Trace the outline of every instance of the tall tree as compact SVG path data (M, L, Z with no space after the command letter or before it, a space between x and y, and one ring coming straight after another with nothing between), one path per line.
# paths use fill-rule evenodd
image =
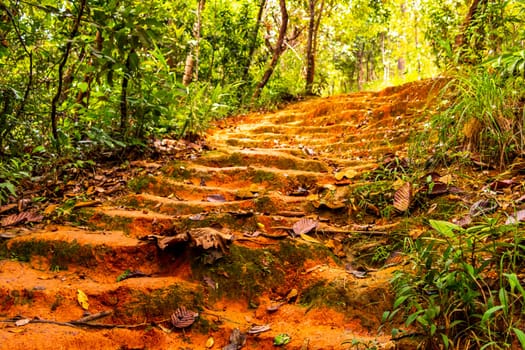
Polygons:
M200 44L202 24L202 13L204 10L206 0L199 0L197 10L196 17L196 21L194 25L193 33L194 39L194 43L191 48L186 58L184 73L183 78L183 84L188 85L193 79L194 71L195 73L195 79L198 80L198 67Z
M263 15L267 0L261 0L259 6L256 22L254 27L250 44L248 56L248 60L243 73L243 80L246 81L248 76L249 72L257 46L257 39Z
M309 22L307 38L306 57L307 64L306 71L306 95L313 95L313 85L315 73L316 52L318 47L318 36L321 19L324 10L325 0L308 0ZM317 10L317 4L320 4L319 8Z
M272 51L272 58L270 62L265 71L261 80L257 85L252 97L252 101L256 99L261 95L262 89L266 86L276 67L280 57L285 49L285 41L288 25L288 13L285 0L279 0L280 9L281 15L281 21L278 38L276 43L271 47Z
M51 121L52 133L54 140L56 149L59 154L60 152L60 144L58 135L57 120L57 106L60 98L62 94L62 90L64 81L64 69L67 63L72 48L73 42L79 31L81 21L86 6L87 0L80 0L79 3L77 16L73 25L73 27L70 33L69 38L62 53L62 56L58 66L58 83L57 90L51 102L51 113L50 117Z

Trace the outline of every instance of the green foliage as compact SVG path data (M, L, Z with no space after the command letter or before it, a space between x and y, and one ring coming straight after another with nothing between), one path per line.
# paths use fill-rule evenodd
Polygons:
M399 270L392 281L396 294L393 310L385 312L383 321L392 321L397 314L402 314L406 327L412 327L423 335L422 348L426 349L449 348L453 349L506 348L516 340L521 340L521 334L515 330L523 327L521 316L525 310L525 291L517 275L524 267L525 259L523 238L518 229L512 226L497 226L494 220L466 229L448 222L430 220L433 231L410 244L410 252L413 265L413 271ZM394 329L393 335L399 334L400 330Z
M525 122L525 114L523 109L524 87L524 81L518 79L508 80L489 73L482 68L477 68L465 74L458 75L445 86L442 96L446 100L447 108L432 118L430 135L435 131L439 140L438 150L441 154L457 152L458 148L479 155L482 161L490 164L502 166L512 160L514 156L523 152L525 143L523 126ZM427 139L433 139L433 136L427 135Z
M498 57L488 61L484 64L499 72L504 78L513 77L521 77L525 78L525 50L519 50L514 52L503 54Z
M32 170L32 166L27 157L23 158L14 158L4 161L0 158L0 205L7 202L10 196L17 196L16 188L22 180L26 180L30 178Z

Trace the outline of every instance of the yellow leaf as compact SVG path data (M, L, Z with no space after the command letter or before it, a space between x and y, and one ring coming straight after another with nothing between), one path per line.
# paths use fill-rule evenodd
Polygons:
M308 235L303 233L304 234L300 234L300 237L304 240L311 243L320 243L319 241L312 237Z
M77 298L78 302L80 305L84 310L88 310L89 306L88 298L86 294L82 291L79 288L77 291Z
M47 216L52 214L58 207L58 205L54 204L47 206L45 210L43 211L44 215L46 215Z
M360 174L359 172L352 168L346 168L342 170L336 173L335 173L334 177L339 181L343 179L343 178L352 179L356 177Z
M213 337L209 337L205 345L207 349L208 347L208 349L213 347L214 343L214 339Z
M265 225L259 222L258 221L257 225L261 230L265 230Z

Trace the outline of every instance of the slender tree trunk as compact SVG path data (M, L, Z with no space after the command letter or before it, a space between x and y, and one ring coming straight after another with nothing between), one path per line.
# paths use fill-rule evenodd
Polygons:
M253 31L250 45L249 49L248 60L243 73L243 81L246 81L248 77L249 71L251 67L257 44L257 39L259 30L262 20L262 16L264 12L264 9L266 5L266 0L261 0L258 11L256 23Z
M389 69L388 64L386 59L385 40L386 33L382 32L380 35L381 57L383 68L383 82L387 82L389 78Z
M186 58L185 67L183 78L183 85L187 86L193 79L194 71L195 73L195 80L199 81L198 80L198 63L199 59L200 43L202 23L202 13L204 9L205 5L205 0L199 0L197 10L197 16L196 21L194 25L193 34L195 40L195 44L190 50Z
M456 50L458 54L458 61L465 63L467 60L465 56L466 48L468 45L470 35L469 30L472 22L481 8L489 1L487 0L473 0L468 12L462 25L462 29L460 34L456 36L454 45Z
M78 33L80 26L81 19L86 5L87 0L80 0L78 12L77 16L75 20L73 28L69 36L69 40L67 42L60 62L58 68L58 85L57 90L52 100L51 107L51 113L50 117L51 121L52 133L54 140L56 149L59 154L61 150L58 136L57 125L57 105L59 101L60 97L62 93L63 81L63 72L64 68L67 63L70 53L74 39Z
M288 14L285 0L280 0L281 21L281 25L277 41L273 49L273 53L272 58L261 80L257 86L252 97L252 101L258 98L261 94L262 90L268 82L276 67L279 59L283 52L285 48L284 43L288 25Z
M128 126L128 114L127 95L129 82L131 75L131 56L136 52L132 48L128 54L126 61L125 70L122 79L121 87L120 108L121 119L120 120L120 132L123 138L125 138L126 131Z
M319 0L309 0L309 14L310 18L309 23L307 41L307 50L306 87L305 91L307 95L313 95L313 85L315 74L315 67L316 55L318 44L318 33L323 12L325 0L321 0L321 6L316 17L316 6Z

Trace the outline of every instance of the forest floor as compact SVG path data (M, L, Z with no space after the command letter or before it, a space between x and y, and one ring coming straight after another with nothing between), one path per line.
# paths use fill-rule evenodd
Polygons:
M418 340L390 338L391 324L380 328L383 312L391 310L394 298L389 281L397 269L409 268L401 252L405 237L416 237L427 228L422 217L432 217L432 212L462 204L458 195L444 191L406 214L403 201L395 204L394 195L404 183L392 175L409 172L408 138L422 129L429 116L425 110L436 95L443 81L426 80L375 92L362 92L326 98L314 98L290 104L277 112L249 114L219 121L200 143L165 140L156 142L157 156L111 167L97 164L90 172L72 168L71 181L58 185L51 180L48 193L37 193L43 198L59 191L63 198L54 204L32 200L1 207L0 288L0 348L5 349L260 349L273 349L275 341L285 343L285 349L352 349L356 348L415 349ZM461 182L464 190L477 190L452 172L441 180ZM403 328L401 319L394 326Z

